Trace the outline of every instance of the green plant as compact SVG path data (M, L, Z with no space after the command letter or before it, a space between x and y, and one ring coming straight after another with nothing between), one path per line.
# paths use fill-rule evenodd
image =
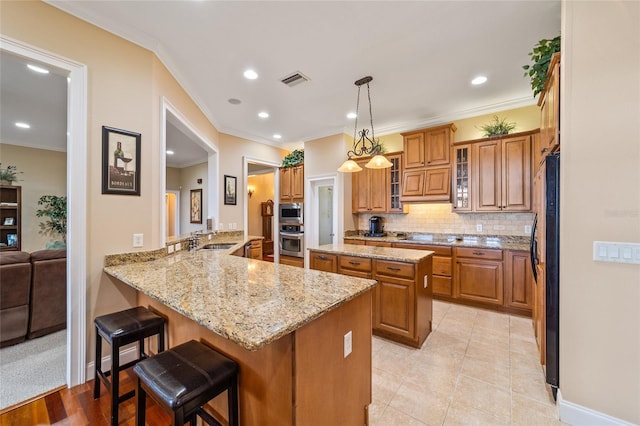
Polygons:
M534 65L524 65L523 68L525 70L524 77L529 76L531 80L531 86L534 92L533 96L536 97L544 88L547 77L547 73L552 55L560 50L561 35L551 39L542 39L535 45L532 51L528 53Z
M49 220L41 224L41 229L45 232L53 234L61 234L64 241L66 241L67 221L67 196L42 195L38 201L38 205L44 208L36 210L36 216L41 217L45 216L49 218Z
M517 127L515 122L506 122L506 118L500 119L496 114L492 121L478 128L483 131L484 137L488 137L508 134Z
M0 163L0 180L3 180L11 182L17 181L17 174L21 173L23 172L18 172L16 166L10 165L5 168L2 168L2 163Z
M304 162L304 149L296 149L284 157L282 167L291 167L295 166Z

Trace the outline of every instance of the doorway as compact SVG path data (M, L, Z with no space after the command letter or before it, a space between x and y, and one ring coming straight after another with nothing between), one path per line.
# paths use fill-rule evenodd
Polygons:
M86 196L87 192L87 179L83 178L87 176L87 70L86 66L55 54L0 35L0 49L18 56L56 68L67 73L67 142L66 191L68 199L68 211L74 211L67 219L67 271L66 275L67 301L66 368L66 386L71 387L85 382L86 372L86 298L87 206Z
M218 215L218 151L214 144L199 133L189 122L166 98L162 98L161 139L162 148L161 165L163 200L163 214L161 220L162 245L174 238L179 238L192 232L205 230L209 219L213 225ZM193 190L202 190L201 222L195 223L190 220L190 195Z
M278 233L276 230L277 218L273 213L277 212L278 200L278 189L277 171L280 164L244 156L244 162L243 173L245 185L244 196L243 228L246 237L250 235L263 236L263 260L278 262L278 251L279 245L276 237Z
M342 180L341 175L337 175L321 176L308 179L305 185L305 194L310 194L304 198L307 202L305 205L305 218L310 218L310 220L305 220L305 227L306 247L313 247L325 244L337 244L341 239L343 222L342 217L343 211L341 199L337 190Z

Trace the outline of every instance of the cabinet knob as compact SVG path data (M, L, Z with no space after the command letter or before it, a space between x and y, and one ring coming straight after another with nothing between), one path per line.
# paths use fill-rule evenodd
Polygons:
M327 260L327 257L322 255L318 256L318 258L322 260Z
M394 271L400 271L400 268L394 267L387 267L387 269Z
M357 266L360 265L360 262L350 261L349 260L349 264Z
M474 251L473 254L478 256L482 256L486 253Z

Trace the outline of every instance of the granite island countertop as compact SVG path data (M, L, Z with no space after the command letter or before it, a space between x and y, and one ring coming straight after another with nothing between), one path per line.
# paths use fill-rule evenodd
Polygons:
M399 237L394 233L390 233L384 237L365 237L362 232L348 231L343 238L359 240L422 245L439 245L453 247L486 248L509 250L529 251L530 236L506 236L472 235L433 234L413 233L407 233L407 237Z
M418 263L423 259L431 255L435 252L427 250L416 250L401 248L384 247L360 245L348 244L327 244L308 248L308 250L331 254L339 254L376 259L416 263Z
M256 350L294 331L331 310L369 290L375 285L376 281L323 272L229 255L235 248L226 250L205 250L183 251L175 254L158 257L148 261L106 262L104 272L162 303L188 318L193 320L219 335L251 351Z

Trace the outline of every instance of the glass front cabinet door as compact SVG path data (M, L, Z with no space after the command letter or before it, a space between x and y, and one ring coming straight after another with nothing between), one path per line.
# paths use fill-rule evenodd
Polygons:
M455 163L454 167L453 188L453 211L459 212L464 211L471 211L471 200L470 159L470 145L454 146L454 159Z

